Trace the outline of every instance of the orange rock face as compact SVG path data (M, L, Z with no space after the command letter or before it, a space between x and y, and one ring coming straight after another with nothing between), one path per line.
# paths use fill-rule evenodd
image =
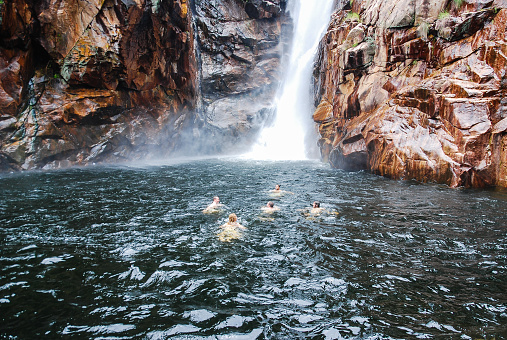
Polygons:
M480 2L464 1L458 8L456 2L426 0L424 5L392 0L368 7L366 1L354 1L351 9L347 7L336 12L326 35L322 42L316 70L316 109L313 119L319 124L321 153L334 167L352 170L363 169L385 176L398 179L415 179L420 181L445 183L451 186L470 186L475 187L506 186L507 180L506 146L507 140L507 10L504 3L490 1Z
M10 0L0 2L0 170L62 167L67 165L136 160L148 156L165 157L183 149L188 154L219 143L208 143L209 138L227 138L231 145L241 144L238 136L250 136L257 126L261 126L269 112L278 84L282 6L283 0L258 0L246 2L241 0L162 0L158 1L136 0ZM203 151L220 152L214 149Z
M126 1L106 0L78 1L44 1L14 0L3 3L1 8L0 67L0 168L47 168L104 161L119 161L141 157L146 150L157 148L162 155L174 149L177 138L183 128L195 119L189 113L196 107L196 82L197 68L193 28L186 1L168 0L154 3L143 0Z

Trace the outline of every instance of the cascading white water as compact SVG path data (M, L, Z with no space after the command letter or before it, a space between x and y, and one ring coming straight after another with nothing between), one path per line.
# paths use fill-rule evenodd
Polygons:
M314 58L321 38L328 26L334 0L298 0L289 2L295 4L289 12L293 14L294 25L294 31L289 62L283 84L277 100L276 113L274 124L264 129L261 133L257 142L245 157L255 159L280 160L294 160L307 159L305 143L306 127L312 126L311 115L310 82Z

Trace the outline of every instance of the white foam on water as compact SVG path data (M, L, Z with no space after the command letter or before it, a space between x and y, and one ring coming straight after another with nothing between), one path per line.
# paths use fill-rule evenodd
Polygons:
M59 291L55 290L37 290L35 291L41 293L45 294L49 294L53 296L55 298L57 298L57 292Z
M62 262L70 258L72 258L72 256L67 254L68 255L63 255L55 257L51 257L44 259L41 263L41 264L46 265L56 264L57 263Z
M348 286L348 283L342 279L338 279L333 277L329 277L322 280L321 281L326 284L329 284L335 286Z
M240 293L236 296L238 297L233 298L233 301L244 304L256 304L267 305L271 304L276 303L273 296L268 294L259 294L255 295Z
M301 307L308 307L314 305L314 302L309 300L297 299L290 299L292 300L287 300L283 301L285 304L298 306Z
M67 325L62 332L62 334L66 335L71 334L83 332L87 331L90 327L88 326L81 326Z
M164 262L159 265L159 268L168 267L173 267L171 268L178 267L183 267L188 265L188 263L180 261L173 260L169 260Z
M302 285L302 284L306 283L306 280L300 279L301 278L296 278L292 277L294 278L289 278L284 284L284 286L289 287Z
M193 325L176 325L165 331L153 331L149 333L146 335L147 339L153 340L160 339L164 339L164 340L175 335L182 334L188 334L198 332L202 329L198 327Z
M118 315L118 314L127 310L127 307L123 306L119 307L100 307L93 310L88 314L92 315L95 314L99 314L102 318L110 316Z
M216 337L210 338L208 339L211 340L216 340L214 339L221 340L252 340L256 339L263 333L263 329L261 328L256 328L258 329L253 329L252 332L246 334L240 333L235 333L223 335L217 335Z
M296 332L304 333L308 333L313 331L317 328L315 326L313 327L291 327L287 325L285 325L287 329L292 330Z
M351 321L356 322L360 324L367 324L369 323L369 319L365 317L357 316L355 316L351 318Z
M214 267L215 268L220 268L224 267L223 261L222 263L220 260L217 260L215 261L209 265L206 269L206 271L209 270Z
M126 247L121 247L110 251L110 253L118 253L121 257L128 258L132 257L138 254L139 252L139 250L137 250L129 246L124 246Z
M131 280L140 281L145 277L145 273L141 271L138 267L132 265L127 271L120 274L119 277L120 280L130 279Z
M147 287L155 285L159 285L169 283L173 281L178 278L188 275L186 272L176 270L172 271L160 271L156 270L150 277L142 286L143 287Z
M28 287L28 282L26 281L20 281L18 282L13 282L5 284L1 286L0 285L0 290L3 290L8 289L15 286L19 286Z
M356 336L360 333L361 329L360 327L349 326L348 329L354 334L352 335L356 335Z
M157 305L154 304L151 304L147 305L143 305L138 308L139 309L130 313L125 316L130 320L141 320L150 317L152 309Z
M275 254L274 255L270 255L262 257L258 257L250 258L246 260L247 262L262 263L272 263L282 261L287 258L283 255Z
M202 279L198 280L191 280L187 282L186 281L186 286L185 293L188 294L192 294L199 290L207 281L208 283L208 279Z
M385 278L392 280L397 280L405 282L410 282L410 279L405 278L403 277L391 275L386 275L383 277L387 277Z
M310 323L317 320L323 319L323 317L318 315L310 315L306 314L304 315L300 315L297 319L299 323L304 324Z
M188 318L189 319L193 322L199 323L200 322L206 321L216 316L217 314L208 310L204 309L200 309L198 310L194 310L185 312L183 315L184 318Z
M71 326L73 325L66 326L62 333L66 335L69 334L85 332L96 334L111 334L122 333L137 328L133 325L119 324L110 324L112 325L89 326Z
M239 328L243 326L243 324L251 321L255 319L249 317L245 317L238 315L232 315L225 320L220 323L216 326L215 325L215 329L232 328Z
M28 250L37 249L38 247L34 244L27 246L18 250L17 252L20 253L18 252L23 252Z
M325 330L321 333L325 336L325 340L338 340L343 339L343 338L338 330L334 328L330 328L330 329Z

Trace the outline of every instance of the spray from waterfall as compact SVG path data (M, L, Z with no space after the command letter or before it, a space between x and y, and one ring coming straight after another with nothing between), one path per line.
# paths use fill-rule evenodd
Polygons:
M312 109L310 84L314 58L320 41L329 23L334 0L298 0L290 3L294 4L290 11L293 17L294 29L290 56L283 84L277 97L275 121L272 125L263 129L256 144L252 148L251 152L244 156L247 158L275 160L294 160L307 159L305 140L306 133L313 125L311 118Z

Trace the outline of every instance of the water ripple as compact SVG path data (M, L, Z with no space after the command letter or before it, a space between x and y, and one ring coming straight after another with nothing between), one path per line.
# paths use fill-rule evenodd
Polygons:
M350 173L334 170L316 162L251 162L243 160L205 160L162 166L102 168L0 175L0 191L3 195L0 205L0 313L2 317L1 338L55 338L240 339L395 339L445 338L450 339L507 339L507 244L505 217L507 210L507 194L497 191L457 190L435 185L393 181L363 173ZM246 227L242 238L223 244L217 236L218 227L227 221L229 212L235 212ZM300 211L317 198L330 213L310 219ZM218 194L227 207L222 213L206 215L201 210ZM281 211L268 217L259 210L269 200L275 200ZM268 191L277 183L294 194L273 198Z

